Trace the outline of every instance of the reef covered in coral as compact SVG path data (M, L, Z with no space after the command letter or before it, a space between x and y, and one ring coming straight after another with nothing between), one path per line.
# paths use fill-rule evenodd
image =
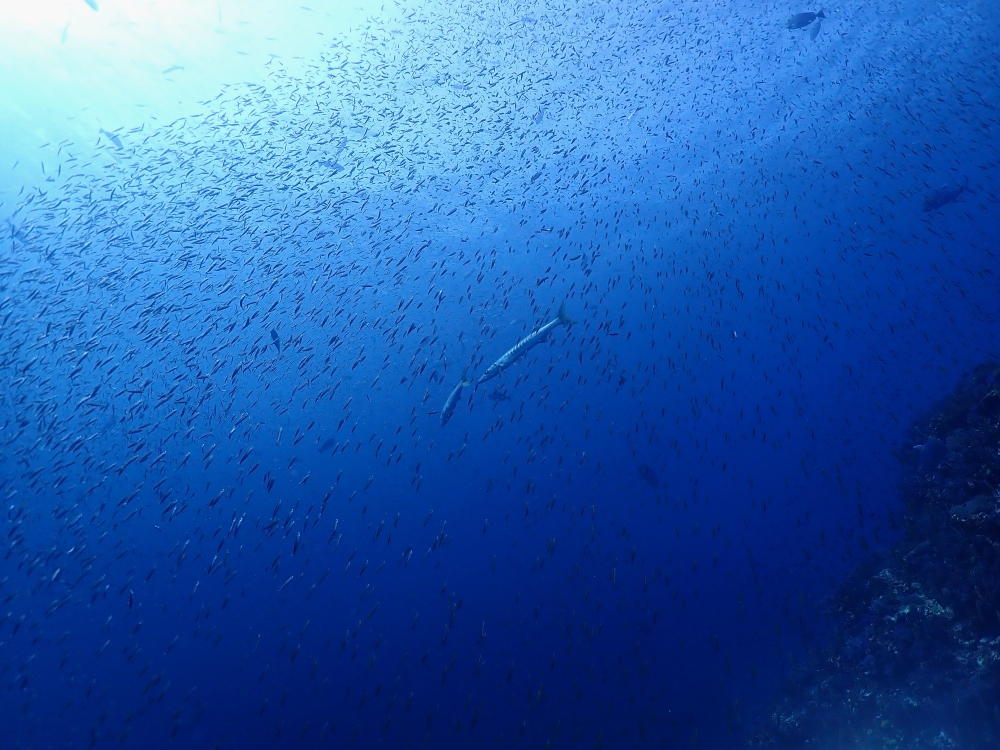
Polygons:
M898 454L903 472L900 484L905 530L901 542L861 563L829 603L837 628L828 649L791 679L789 689L751 743L759 747L916 749L953 747L967 749L1000 748L1000 362L985 362L964 378L954 392L911 426L911 440Z

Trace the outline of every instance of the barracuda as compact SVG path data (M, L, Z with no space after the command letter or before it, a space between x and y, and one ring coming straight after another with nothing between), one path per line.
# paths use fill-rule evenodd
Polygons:
M517 362L533 347L547 340L548 334L556 327L560 325L570 326L576 322L566 315L565 308L565 301L560 305L558 316L517 343L488 368L475 384L477 386L498 376L507 368Z
M466 374L464 372L462 378L449 395L441 411L441 426L445 426L451 417L457 405L462 392L463 388L471 385L471 381L466 378Z

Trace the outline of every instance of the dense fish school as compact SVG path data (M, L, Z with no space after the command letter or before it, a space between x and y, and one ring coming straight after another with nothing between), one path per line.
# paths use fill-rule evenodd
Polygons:
M324 55L295 70L275 57L262 84L232 84L176 122L141 121L38 148L45 180L23 187L8 161L0 249L0 683L3 748L215 747L730 747L743 744L795 666L812 660L835 625L822 604L854 564L903 534L894 497L899 447L910 420L972 364L997 353L1000 22L986 1L847 3L824 10L822 33L788 32L789 17L820 11L772 2L419 2L389 3L351 38L329 38Z

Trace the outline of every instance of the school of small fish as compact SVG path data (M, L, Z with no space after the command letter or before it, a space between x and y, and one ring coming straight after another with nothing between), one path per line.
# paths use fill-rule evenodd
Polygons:
M48 143L38 151L47 180L0 207L6 229L0 248L0 671L2 747L476 747L726 746L825 627L815 608L836 575L894 530L892 455L911 412L997 344L999 24L984 2L935 8L900 0L880 9L854 1L833 9L690 2L397 3L369 21L362 43L337 40L299 76L273 59L266 84L231 85L183 119L95 131L92 141Z

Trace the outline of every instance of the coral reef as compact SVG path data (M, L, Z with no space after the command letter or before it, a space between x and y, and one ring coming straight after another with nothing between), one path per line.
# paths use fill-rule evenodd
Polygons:
M1000 364L988 361L966 376L954 392L911 428L912 441L898 454L902 468L901 495L904 506L905 535L890 551L871 556L854 571L829 604L838 626L829 648L792 678L788 691L750 744L757 747L912 749L957 747L965 749L1000 748Z

